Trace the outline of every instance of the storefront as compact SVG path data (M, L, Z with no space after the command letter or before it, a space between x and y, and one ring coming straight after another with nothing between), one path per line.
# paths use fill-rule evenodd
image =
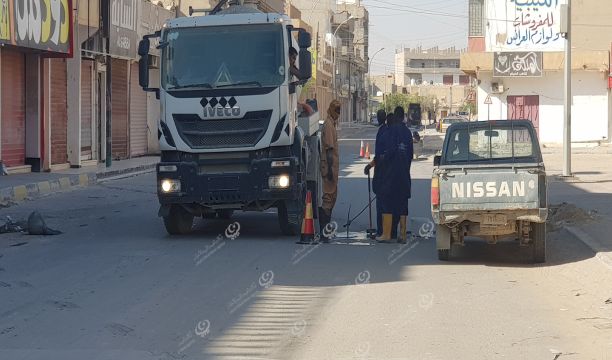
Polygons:
M9 172L41 171L45 168L44 157L49 151L54 162L66 162L66 142L66 69L65 62L62 58L71 56L72 49L69 37L72 31L72 0L57 1L45 0L5 0L0 3L0 43L3 47L0 51L0 160L9 168ZM42 12L38 9L49 9L52 11Z

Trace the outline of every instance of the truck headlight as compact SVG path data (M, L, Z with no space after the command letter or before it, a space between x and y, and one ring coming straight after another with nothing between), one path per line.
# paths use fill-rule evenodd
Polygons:
M274 189L285 189L289 187L290 183L290 179L288 175L282 175L278 176L271 176L269 179L269 188Z
M181 185L180 180L170 179L166 179L161 181L161 188L162 192L167 193L171 193L180 192L181 190Z

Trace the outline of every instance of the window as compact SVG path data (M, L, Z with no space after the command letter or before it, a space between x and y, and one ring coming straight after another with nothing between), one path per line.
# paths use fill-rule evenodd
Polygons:
M470 81L469 76L465 75L460 75L459 78L459 84L462 85L469 85Z
M510 160L519 159L530 161L535 161L539 155L537 145L531 135L531 131L526 126L505 124L501 126L489 125L491 126L475 125L475 129L465 128L458 128L450 134L448 146L446 154L446 161L450 163L457 162L476 162L480 161L503 162Z
M484 0L469 0L469 36L484 36Z
M423 63L425 62L421 63L421 67L424 68L425 68L425 63Z
M444 75L443 78L443 84L446 85L453 85L454 82L453 75Z

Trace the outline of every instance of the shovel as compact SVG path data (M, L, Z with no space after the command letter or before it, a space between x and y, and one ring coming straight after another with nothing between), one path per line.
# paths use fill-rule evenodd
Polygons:
M368 200L369 216L369 227L366 232L367 232L367 234L370 239L374 239L376 238L377 230L373 229L372 218L372 206L371 185L371 179L369 171L368 174L368 196L369 202Z

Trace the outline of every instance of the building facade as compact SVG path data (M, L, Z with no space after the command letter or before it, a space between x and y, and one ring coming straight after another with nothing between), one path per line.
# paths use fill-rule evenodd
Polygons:
M0 5L0 42L2 46L0 53L0 159L9 169L9 173L56 170L97 164L107 160L107 143L112 148L111 157L120 159L154 153L158 150L157 133L158 116L153 110L160 105L138 86L138 78L136 48L142 35L157 30L173 13L144 0L7 0ZM38 11L43 8L50 9L45 12Z
M335 65L335 87L334 92L342 104L341 123L357 122L366 121L368 108L368 95L367 90L368 84L366 75L369 71L368 67L369 35L369 14L366 8L358 1L345 0L337 2L337 13L333 15L332 28L336 35L334 39L335 45L334 61Z
M509 0L469 0L469 51L461 56L461 70L478 79L478 120L527 118L533 122L543 143L561 143L563 138L564 52L565 40L560 28L561 1L531 2L516 2ZM612 41L612 32L601 30L612 24L612 9L606 0L585 0L573 3L571 35L573 44L572 49L572 142L609 142L611 137L612 101L610 93L610 45Z
M473 90L472 79L460 69L461 54L466 51L454 48L442 49L437 47L426 49L420 48L405 48L395 54L395 78L399 92L418 96L429 101L429 108L423 116L423 120L430 120L439 119L459 112L470 99L470 94Z

